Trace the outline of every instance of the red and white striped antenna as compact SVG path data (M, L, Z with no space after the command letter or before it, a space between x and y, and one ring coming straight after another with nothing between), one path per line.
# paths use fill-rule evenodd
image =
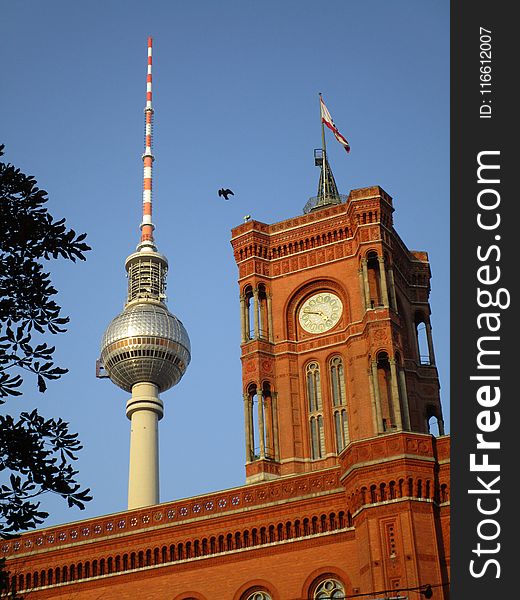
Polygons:
M152 169L154 158L152 151L153 116L154 112L152 105L152 38L148 37L148 43L147 66L146 89L145 122L145 150L142 157L143 161L143 216L141 226L141 239L140 248L147 246L155 249L153 234L154 227L152 220Z

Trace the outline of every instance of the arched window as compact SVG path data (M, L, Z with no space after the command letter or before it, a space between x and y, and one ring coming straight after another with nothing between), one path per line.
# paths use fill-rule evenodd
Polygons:
M430 414L427 410L427 432L436 437L438 437L439 433L438 420L435 414Z
M340 453L346 446L348 442L348 430L346 406L346 398L345 381L343 363L341 358L337 356L331 359L329 367L330 369L331 395L333 407L333 415L335 436L337 452Z
M270 382L264 382L260 391L255 383L251 384L248 388L246 400L246 418L249 425L249 431L246 431L246 446L250 460L264 459L265 458L273 460L277 457L276 421L273 393Z
M340 357L334 357L330 362L331 385L332 389L332 396L333 406L340 406L346 404L346 396L345 389L344 372L342 360Z
M442 503L446 502L449 498L448 488L447 484L443 483L445 484L441 484L440 493L440 498Z
M264 381L262 394L263 398L264 426L265 452L265 457L269 459L275 459L277 454L276 446L278 445L275 436L275 416L273 408L274 401L270 383Z
M382 305L383 301L381 287L381 277L378 258L376 252L370 252L367 256L367 271L368 277L369 299L369 307L373 308Z
M311 445L311 458L318 459L323 457L325 453L325 442L323 428L322 403L320 373L318 362L310 362L306 368L306 387L309 412L310 439Z
M417 312L415 315L415 326L416 344L417 356L419 364L435 366L435 358L433 349L433 345L431 327L428 316L421 312Z
M321 410L322 406L321 391L319 363L313 362L306 367L307 390L309 409L310 414Z
M396 498L395 481L393 481L393 480L389 482L389 497L391 500Z
M250 422L250 440L249 440L251 459L254 460L260 458L259 424L258 421L258 396L256 384L252 384L248 387L247 394L248 392L249 414L248 418Z
M441 414L440 413L440 409L432 405L428 405L426 409L426 416L425 420L426 424L426 431L432 435L436 437L444 435L444 426Z
M268 311L267 302L267 295L265 285L259 283L258 290L258 312L259 334L260 339L268 339L269 335Z
M429 365L430 363L426 325L424 321L421 321L416 324L416 331L418 347L420 364Z
M264 284L262 283L255 288L249 285L244 289L243 300L243 341L258 339L269 339L270 335L270 318L268 308L268 292Z
M345 599L345 591L344 587L341 582L335 579L330 578L321 582L316 588L312 597L314 600Z
M255 592L249 594L244 597L244 600L272 600L271 596L268 592L264 591L253 591Z
M245 334L246 340L254 339L254 319L253 296L253 290L252 286L248 286L244 291L245 312L244 316L245 320Z
M388 354L385 352L380 352L377 357L377 384L379 392L382 423L383 431L389 431L396 427L396 414L395 416L392 394L392 384L390 363Z
M275 541L275 530L274 525L270 525L268 529L266 542L271 543Z

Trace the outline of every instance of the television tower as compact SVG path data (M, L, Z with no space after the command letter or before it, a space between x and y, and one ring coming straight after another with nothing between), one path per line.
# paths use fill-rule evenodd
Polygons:
M154 158L152 151L152 125L154 111L152 107L152 38L148 38L148 56L145 116L145 150L142 156L144 167L143 204L143 217L140 225L141 238L136 250L124 261L128 279L128 297L123 312L113 319L103 335L100 362L111 381L132 395L126 405L126 414L131 422L128 505L129 509L158 504L159 496L158 422L163 417L163 403L158 394L178 384L190 361L190 343L188 335L181 321L170 313L165 303L166 278L168 263L167 258L158 252L154 241L152 215L152 170Z

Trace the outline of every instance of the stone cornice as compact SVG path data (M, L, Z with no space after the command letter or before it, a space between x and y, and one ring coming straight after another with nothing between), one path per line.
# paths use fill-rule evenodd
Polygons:
M24 534L13 540L5 540L0 549L0 554L8 558L15 558L41 551L49 551L104 540L108 540L140 532L148 532L174 525L199 522L211 518L237 514L289 502L295 502L322 495L334 494L342 491L337 466L319 471L296 476L284 477L273 481L253 484L130 511L126 511L92 519L69 523Z

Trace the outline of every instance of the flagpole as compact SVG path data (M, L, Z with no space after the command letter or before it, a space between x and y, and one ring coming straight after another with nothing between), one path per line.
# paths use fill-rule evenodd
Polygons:
M322 176L323 198L324 202L326 198L326 171L325 167L326 161L326 148L325 137L324 124L322 116L322 110L321 99L322 95L320 91L319 95L320 101L320 115L322 138Z

